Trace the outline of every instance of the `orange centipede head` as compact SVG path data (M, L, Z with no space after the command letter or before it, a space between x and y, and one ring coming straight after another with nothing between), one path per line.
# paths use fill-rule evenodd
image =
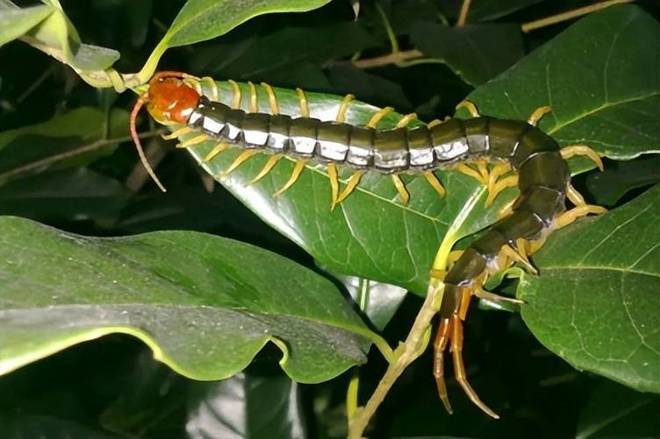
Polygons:
M182 72L170 71L163 71L155 74L149 82L149 90L140 96L133 108L130 119L130 129L132 138L136 146L141 161L150 176L164 193L166 190L155 174L144 153L136 128L136 119L142 107L146 104L148 111L155 120L164 124L174 123L185 124L200 100L200 94L192 87L186 84L183 79L191 76Z
M200 97L199 93L192 87L186 84L182 79L190 75L188 75L178 72L166 72L157 73L149 82L149 89L147 93L147 109L152 116L159 122L164 123L173 122L182 124L186 123L190 115L197 105L199 101Z

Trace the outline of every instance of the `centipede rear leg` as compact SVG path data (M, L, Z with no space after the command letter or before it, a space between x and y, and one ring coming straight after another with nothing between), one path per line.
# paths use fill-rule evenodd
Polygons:
M434 343L434 363L433 372L439 396L446 410L451 414L452 408L448 398L446 382L444 376L444 356L448 346L450 350L454 372L454 377L471 401L487 414L495 419L499 419L498 415L483 402L468 381L463 356L463 347L464 341L463 322L465 321L472 296L475 292L473 286L458 287L448 294L455 294L455 309L450 313L441 311L441 317Z

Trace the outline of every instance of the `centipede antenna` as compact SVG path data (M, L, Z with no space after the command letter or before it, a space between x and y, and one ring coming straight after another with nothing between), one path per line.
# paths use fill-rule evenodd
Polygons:
M144 152L136 127L136 120L138 115L148 98L148 94L145 93L139 97L131 112L129 125L130 127L130 134L135 145L141 162L150 177L157 185L162 192L167 192L167 190L157 177Z

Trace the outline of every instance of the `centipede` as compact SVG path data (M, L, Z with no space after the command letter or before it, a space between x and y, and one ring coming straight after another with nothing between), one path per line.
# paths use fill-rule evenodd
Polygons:
M133 108L130 119L130 131L144 167L161 190L166 191L144 155L136 127L136 120L143 106L156 122L168 126L172 132L166 139L188 137L178 145L186 149L213 139L215 145L202 161L211 162L226 149L237 148L241 150L225 172L230 173L256 154L267 154L270 158L249 183L256 184L285 157L296 162L289 179L273 196L279 196L292 187L309 164L324 166L331 188L330 211L352 195L366 171L389 175L403 205L410 197L401 174L421 174L441 197L448 195L435 170L451 169L469 175L487 187L489 206L505 188L518 187L519 195L498 220L464 250L450 253L451 264L446 272L431 270L430 277L444 282L444 293L438 314L439 321L433 343L433 372L440 400L448 412L452 413L445 378L445 357L450 350L455 380L472 402L485 413L494 418L500 417L481 400L469 383L463 358L464 326L472 297L498 301L520 301L484 290L484 284L489 277L516 264L531 272L537 272L529 258L543 243L550 233L585 216L606 213L605 208L589 204L572 185L567 160L576 155L588 157L601 171L604 167L600 156L587 145L561 145L537 126L541 118L552 110L546 105L533 111L527 120L501 119L480 114L475 104L466 100L456 107L466 109L471 118L450 118L409 126L415 115L404 116L394 128L378 129L378 122L391 108L377 110L364 126L345 123L346 110L354 96L348 95L343 99L335 116L326 120L311 117L304 90L296 89L300 107L298 114L284 114L280 111L276 92L269 84L261 83L268 97L268 111L258 105L254 84L250 83L249 106L247 111L241 108L241 90L234 81L229 81L234 93L230 105L220 102L214 80L175 71L163 71L155 74ZM338 175L338 167L351 168L352 174L341 189Z

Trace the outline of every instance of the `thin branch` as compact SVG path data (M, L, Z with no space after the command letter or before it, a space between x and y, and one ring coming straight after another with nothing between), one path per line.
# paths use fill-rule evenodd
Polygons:
M408 60L423 57L423 53L418 50L411 50L407 51L401 51L378 57L354 61L352 62L355 67L363 69L378 67L393 64L398 64Z
M402 67L423 63L441 63L442 61L435 59L420 59L425 56L421 51L414 49L413 50L403 51L393 50L390 54L377 57L351 61L354 66L358 68L365 69L385 66L392 64ZM618 4L632 3L636 0L608 0L584 7L526 23L521 26L523 32L527 33L533 30L575 18L584 15ZM463 26L470 6L470 0L465 0L461 9L461 15L456 25L458 27ZM410 60L415 60L409 63L405 63Z
M349 420L348 439L360 439L369 422L393 385L407 367L424 352L430 338L431 320L438 310L443 295L444 285L440 282L431 282L428 291L426 298L405 341L395 351L395 360L390 363L383 377L365 406L357 409L354 416Z
M588 14L618 4L622 4L634 2L634 0L608 0L583 7L551 16L541 19L522 24L522 32L527 33L533 30L552 25Z
M108 139L103 139L57 154L32 162L26 164L0 174L0 182L20 175L29 173L35 170L49 166L59 161L65 160L98 149L114 144L125 142L132 140L130 136L125 136L120 138ZM147 138L154 137L163 133L162 129L151 131L140 134L140 138Z
M458 19L456 23L456 27L461 27L465 25L471 4L471 0L463 0Z

